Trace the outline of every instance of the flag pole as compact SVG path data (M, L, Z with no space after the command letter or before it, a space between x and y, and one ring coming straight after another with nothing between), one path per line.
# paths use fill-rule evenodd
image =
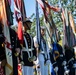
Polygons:
M39 15L38 2L36 0L36 35L38 43L38 47L37 54L39 49L40 51L41 41L41 37L40 26L40 22ZM40 73L40 71L39 73L37 68L37 75ZM37 63L36 67L38 65Z

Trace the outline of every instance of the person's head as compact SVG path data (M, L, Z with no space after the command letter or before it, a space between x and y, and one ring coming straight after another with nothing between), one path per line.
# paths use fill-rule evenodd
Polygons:
M41 35L44 36L45 34L45 27L43 26L39 27L41 28Z
M32 22L29 20L27 20L23 22L23 24L24 30L23 28L24 32L28 30L30 30Z

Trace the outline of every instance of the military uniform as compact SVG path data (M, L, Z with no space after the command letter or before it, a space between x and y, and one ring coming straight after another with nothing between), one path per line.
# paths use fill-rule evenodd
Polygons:
M48 66L50 63L49 58L50 60L49 55L49 49L46 43L46 42L43 37L41 37L41 41L40 50L38 56L40 68L41 75L48 75ZM35 35L34 39L34 43L37 43L38 45L37 41L37 37Z
M21 46L16 33L13 29L9 28L11 29L9 29L10 33L11 45L12 49L12 53L13 65L13 75L18 75L18 62L16 52L17 54L16 49L16 48L20 48L21 50Z
M74 56L74 50L66 47L65 50L65 56L68 63L68 69L70 70L69 75L75 75L75 70L74 65L75 61Z
M4 60L6 59L6 55L5 54L4 42L5 40L4 40L4 37L2 32L2 28L0 23L0 73L1 75L4 75L4 70L1 69L4 69L4 64L3 63L5 63L5 61L3 61ZM1 70L3 71L1 72ZM3 64L3 67L2 64ZM2 62L3 61L3 63ZM3 72L3 73L2 73Z
M26 32L24 34L24 40L22 52L23 64L24 62L23 69L23 75L26 75L24 74L29 75L31 75L29 74L33 75L33 64L34 66L33 61L36 60L36 49L35 49L32 37Z
M52 43L53 50L53 54L55 59L57 63L58 69L58 75L64 75L64 73L67 69L66 64L67 63L65 57L63 53L63 50L61 46L57 43Z
M59 67L57 65L56 59L55 61L52 50L51 49L49 53L50 57L50 60L52 64L50 67L51 69L51 73L52 75L56 75L55 71L56 72L57 71L53 69L55 69L55 67Z
M4 43L4 37L2 33L0 33L0 60L1 62L4 58L5 60L5 49L3 45Z

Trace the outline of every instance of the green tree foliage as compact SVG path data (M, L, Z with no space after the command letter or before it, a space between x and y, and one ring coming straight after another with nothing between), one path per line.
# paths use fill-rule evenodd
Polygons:
M76 24L76 7L75 0L48 0L49 4L54 6L58 6L62 8L66 8L67 6L69 12L70 11L71 11L74 19ZM61 13L57 13L52 11L51 10L54 22L57 27L59 31L62 31L63 24L62 23L61 17Z
M49 4L53 6L57 6L65 8L67 7L69 12L70 11L71 11L74 19L76 24L76 4L75 0L48 0ZM52 15L54 22L57 27L58 30L62 32L63 28L63 24L61 18L61 13L55 12L51 10ZM30 33L34 36L36 33L36 17L34 13L33 16L30 17L34 19L32 21L33 23L32 24ZM40 18L40 25L43 25L43 20L44 16L42 15ZM41 8L41 10L42 10L42 9Z

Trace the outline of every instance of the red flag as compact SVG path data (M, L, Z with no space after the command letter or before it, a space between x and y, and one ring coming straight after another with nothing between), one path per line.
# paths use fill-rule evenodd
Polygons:
M20 20L18 23L18 36L21 44L23 44L23 35L22 26L22 22Z

